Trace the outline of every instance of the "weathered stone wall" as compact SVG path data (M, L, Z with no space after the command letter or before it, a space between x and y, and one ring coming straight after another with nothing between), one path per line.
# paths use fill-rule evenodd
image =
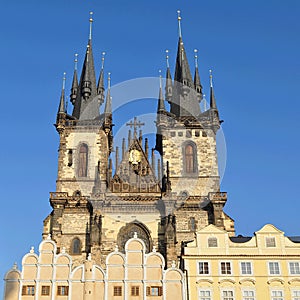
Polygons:
M76 190L80 190L83 195L90 196L94 186L98 171L99 169L99 174L100 180L105 181L107 176L108 154L108 144L107 137L102 129L98 128L85 129L85 131L80 131L80 129L72 128L66 128L63 134L61 134L60 147L60 153L58 169L57 188L57 192L67 192L72 195ZM87 177L78 177L79 153L80 144L86 144L88 147L88 162ZM72 165L69 165L70 161L69 154L70 149L72 152Z
M164 170L166 170L166 162L169 161L170 178L172 186L172 191L178 193L186 191L191 195L204 196L208 194L208 192L217 191L219 188L219 178L217 158L215 135L212 130L188 129L183 127L179 128L170 129L165 129L163 133L163 156ZM196 172L192 174L186 174L184 166L184 147L188 142L195 144L197 153L196 160Z

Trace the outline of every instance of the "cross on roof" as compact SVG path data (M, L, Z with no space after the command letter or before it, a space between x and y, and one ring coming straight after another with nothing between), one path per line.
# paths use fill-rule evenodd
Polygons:
M137 117L134 117L134 121L132 122L133 121L126 123L126 126L130 126L131 129L133 126L134 132L134 138L137 138L137 128L139 128L144 125L146 124L144 123L143 123L137 120Z

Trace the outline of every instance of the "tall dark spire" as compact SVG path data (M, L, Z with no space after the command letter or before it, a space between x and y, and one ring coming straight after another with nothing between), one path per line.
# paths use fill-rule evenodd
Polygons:
M90 13L90 20L89 18L90 25L89 38L86 52L83 66L76 98L73 111L73 116L78 119L87 120L87 119L91 120L97 118L99 115L99 103L97 99L97 94L96 79L95 74L94 61L92 49L92 25L93 21L92 17L92 13Z
M183 42L182 38L181 25L181 18L180 11L178 11L178 21L179 35L178 46L176 62L175 73L174 80L190 87L191 87L193 82L188 62Z
M106 98L105 108L104 113L105 115L110 114L112 114L112 109L111 104L112 106L111 99L110 89L111 87L111 76L110 78L111 73L108 73L108 86Z
M210 108L213 109L217 110L216 101L214 94L213 81L212 70L210 70Z
M195 56L194 54L195 60L195 68L194 81L194 85L197 95L198 101L200 102L202 100L203 96L202 91L202 87L201 83L200 78L198 67L198 51L199 50L195 49L194 50Z
M61 94L59 106L58 113L59 114L64 113L62 114L66 113L65 98L65 84L66 78L66 74L64 71L63 76L63 81Z
M71 103L74 105L76 100L78 89L78 82L77 69L78 59L78 55L76 52L75 56L74 65L74 71L72 84L70 98Z
M104 94L105 90L104 85L104 68L105 54L107 53L103 52L102 51L101 65L101 69L97 86L97 91L98 97L100 104L101 105L104 101Z
M157 113L161 113L159 112L165 111L165 107L163 95L162 88L162 80L161 71L158 72L160 72L159 79L160 85L159 90L158 105L157 109Z
M166 62L167 66L166 77L165 94L166 99L170 104L172 100L172 92L173 86L171 74L170 70L169 61L169 50L166 50Z
M171 108L171 113L175 114L177 117L188 116L198 116L200 113L200 106L195 92L195 88L185 50L182 37L181 24L181 20L180 11L178 11L178 20L179 36L177 53L175 70L174 81L174 86L172 95Z

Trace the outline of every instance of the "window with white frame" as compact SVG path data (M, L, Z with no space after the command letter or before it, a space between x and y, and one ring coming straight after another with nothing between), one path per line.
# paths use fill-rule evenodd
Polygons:
M300 274L300 263L298 262L289 262L289 266L290 274L293 275Z
M198 296L199 294L198 300L212 300L212 292L209 290L205 290L199 289L199 291Z
M232 272L231 263L229 262L221 262L220 264L221 270L220 268L221 274L225 275L232 274Z
M292 300L300 300L300 290L293 290L292 293Z
M283 291L281 290L275 290L271 291L271 300L284 300Z
M220 293L223 293L221 294L222 296L222 300L234 300L234 294L233 290L224 290Z
M265 242L266 240L266 247L276 247L276 244L275 237L266 237Z
M252 263L250 262L241 262L240 264L241 274L244 275L251 275L252 273Z
M246 300L255 300L255 294L254 290L243 290L242 292L243 298L241 299Z
M209 263L205 261L201 262L198 262L198 268L199 272L198 273L203 275L205 274L209 274Z
M270 262L268 263L269 269L269 274L272 275L279 275L280 273L279 262Z

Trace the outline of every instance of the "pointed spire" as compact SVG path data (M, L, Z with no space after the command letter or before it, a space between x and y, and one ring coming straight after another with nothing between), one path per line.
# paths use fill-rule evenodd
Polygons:
M119 161L119 148L120 147L116 146L115 159L116 160L115 165L115 169L117 170L118 169Z
M168 49L164 52L166 52L166 62L167 66L166 77L165 94L166 99L170 104L172 97L172 89L173 87L171 74L170 70L169 61L169 51Z
M213 109L217 109L215 97L214 95L213 80L212 70L209 70L210 74L210 108Z
M165 107L163 95L162 88L162 79L161 70L159 70L159 84L160 82L159 92L158 105L157 112L165 111Z
M101 65L101 69L97 86L97 93L99 97L100 104L102 104L104 101L104 90L105 92L104 83L104 68L105 54L107 53L103 52L102 51Z
M58 111L58 115L60 113L66 113L65 100L65 88L66 76L66 72L63 73L62 89L61 94L59 107Z
M106 101L104 113L107 114L111 114L112 112L112 106L111 108L112 103L110 102L112 102L112 98L110 93L111 83L111 74L109 71L108 76L108 86L106 98Z
M78 80L77 71L78 59L78 55L76 52L74 62L74 71L72 84L70 98L71 103L74 105L76 100L78 88Z
M194 81L194 85L197 95L197 97L199 102L201 101L203 97L202 92L202 87L199 74L198 65L198 50L196 49L194 49L195 67Z
M92 50L92 46L91 33L93 19L90 14L90 33L86 52L82 70L80 78L79 85L72 115L78 119L92 120L99 117L99 102L94 100L97 95L97 90L95 72L93 55Z
M125 138L123 138L122 141L122 160L126 159L125 158L126 146L125 142Z
M179 82L185 85L191 86L192 80L192 78L184 46L182 38L181 27L181 16L180 11L177 11L178 15L178 24L179 36L178 47L176 63L175 74L174 80Z
M157 178L158 176L158 181L161 182L162 176L161 164L161 160L159 158L157 161L157 176L158 174Z
M145 155L147 158L148 160L149 158L148 159L149 154L149 149L148 138L145 138Z
M152 148L151 159L151 164L153 172L154 175L155 173L155 154L154 150L156 149Z
M129 128L128 133L128 149L130 147L132 138L131 130Z
M178 30L179 38L182 38L181 23L181 11L179 10L177 11L178 17L177 16L178 24Z
M93 12L90 12L90 17L89 21L90 25L89 32L89 40L93 39L92 38L92 28L93 20L92 15L93 17Z

